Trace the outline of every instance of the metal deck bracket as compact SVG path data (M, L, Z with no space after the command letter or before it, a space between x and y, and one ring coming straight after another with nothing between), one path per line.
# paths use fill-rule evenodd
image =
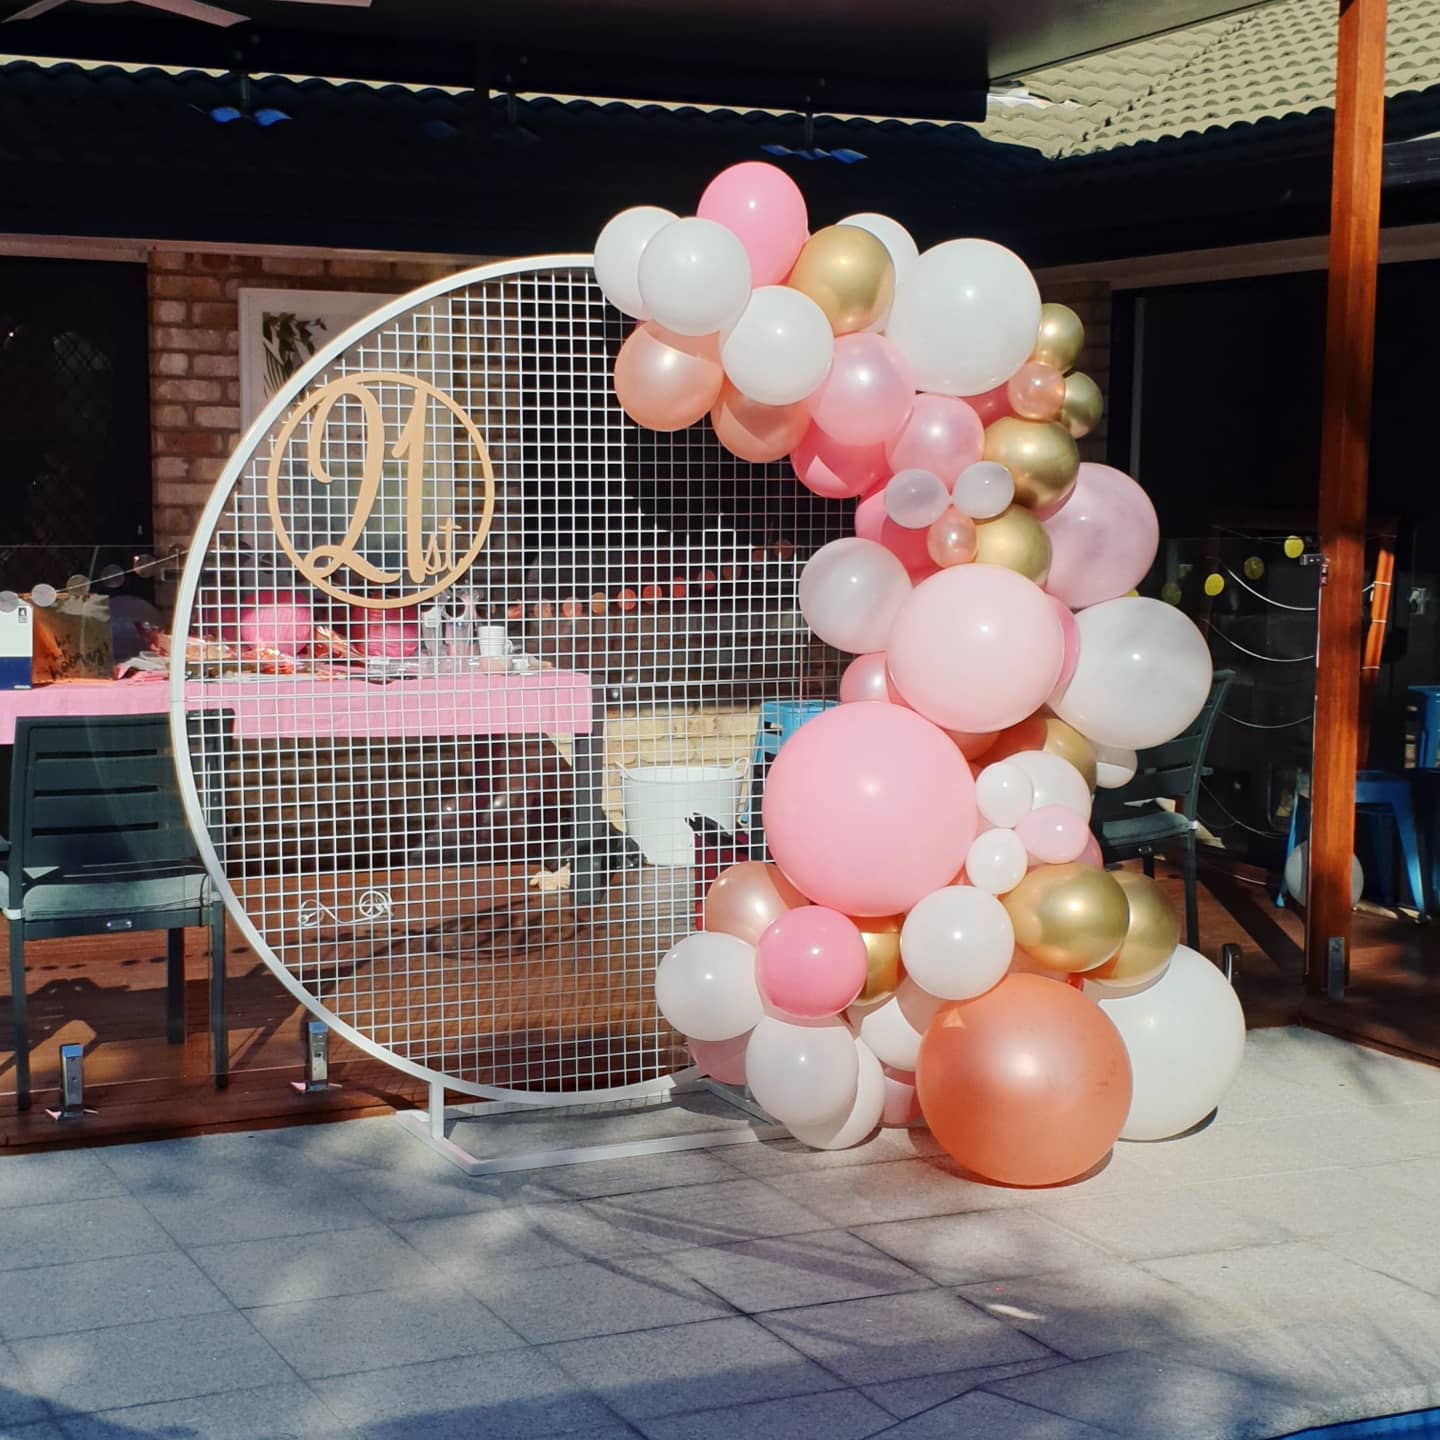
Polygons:
M329 1027L324 1022L311 1018L302 1023L305 1077L304 1081L291 1081L291 1087L303 1094L323 1094L341 1088L338 1084L330 1082L328 1076L328 1041Z
M84 1105L83 1055L84 1047L77 1043L67 1043L60 1046L61 1070L61 1105L57 1108L47 1108L46 1112L53 1121L62 1122L82 1119L99 1112Z

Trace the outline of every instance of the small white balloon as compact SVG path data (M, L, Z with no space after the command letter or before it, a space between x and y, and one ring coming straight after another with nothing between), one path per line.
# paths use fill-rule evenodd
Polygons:
M867 1045L857 1039L855 1043L858 1063L857 1089L854 1101L848 1112L830 1121L815 1125L794 1124L790 1126L792 1135L803 1143L817 1149L834 1150L849 1148L866 1139L880 1123L887 1096L886 1078L880 1062Z
M1011 471L1003 464L993 461L979 461L963 470L957 478L952 491L952 502L956 510L976 520L990 519L1000 515L1009 507L1014 497L1014 481Z
M992 827L1011 828L1034 807L1034 784L1025 770L1006 760L986 766L976 778L976 801L980 814Z
M7 589L0 592L0 614L14 613L20 605L20 597L16 592Z
M651 318L663 327L683 335L707 335L726 329L738 320L751 295L751 270L748 256L739 238L726 227L705 219L692 217L674 221L654 233L639 259L638 276L639 295Z
M994 895L1006 894L1020 883L1028 871L1029 859L1024 843L1013 830L997 827L981 832L972 843L965 861L965 876L974 887Z
M906 469L895 474L885 486L883 497L884 508L888 518L903 528L918 530L926 529L942 516L950 505L950 498L943 481L933 473L922 469Z
M863 212L845 218L837 223L862 229L880 239L890 254L894 266L896 286L901 283L918 258L918 247L907 229L891 217L879 213Z
M1092 810L1092 796L1084 777L1071 763L1060 756L1042 751L1022 751L1010 756L1006 762L1022 770L1031 781L1033 793L1032 810L1056 804L1088 819Z
M638 275L640 259L649 242L657 232L678 218L672 211L652 206L635 206L619 213L605 225L595 243L593 264L597 283L608 301L626 315L642 320L650 317L640 293Z
M902 926L900 946L906 975L930 994L949 1000L972 999L993 987L1006 975L1014 949L1014 932L1007 910L994 895L973 886L949 886L925 896L911 909Z
M1301 905L1307 904L1309 842L1303 840L1290 853L1286 860L1284 872L1284 885L1287 892ZM1364 887L1364 873L1358 857L1352 855L1351 876L1352 907L1359 903Z
M746 1079L755 1101L779 1122L788 1126L824 1126L848 1116L856 1101L859 1071L859 1059L854 1034L844 1021L835 1016L808 1022L766 1014L756 1025L745 1053Z
M55 587L49 583L41 582L32 587L30 598L34 606L38 608L49 608L55 605L58 597L58 593Z
M777 406L793 404L811 396L829 372L834 350L834 336L825 313L809 296L786 286L765 286L754 290L745 309L721 343L721 360L727 375L739 392L758 403Z
M655 976L656 1005L667 1022L686 1036L705 1041L721 1041L740 1035L755 1026L764 1012L755 977L755 947L736 937L718 932L696 932L684 938L662 958Z
M1133 1079L1132 1104L1120 1137L1127 1140L1159 1140L1181 1134L1200 1122L1218 1105L1240 1070L1246 1034L1244 1014L1233 989L1219 969L1200 953L1181 945L1161 979L1126 996L1106 995L1088 982L1084 986L1118 1030L1129 1055Z
M1111 789L1123 788L1134 776L1138 768L1138 755L1134 749L1104 745L1096 745L1096 783L1098 788Z
M885 650L893 621L912 589L904 564L885 546L870 540L848 537L827 543L811 556L801 573L797 594L803 617L821 641L855 655Z
M919 1048L926 1029L944 1001L928 993L907 976L892 996L879 1002L852 1005L847 1012L847 1018L856 1029L860 1038L884 1064L902 1071L913 1072L918 1064Z

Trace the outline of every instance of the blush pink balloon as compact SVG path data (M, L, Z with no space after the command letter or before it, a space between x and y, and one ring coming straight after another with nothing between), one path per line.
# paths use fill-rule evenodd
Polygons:
M1061 625L1064 641L1064 654L1061 670L1055 689L1061 689L1066 685L1073 674L1078 663L1080 642L1079 628L1070 607L1054 595L1049 595Z
M997 420L1014 414L1008 397L1008 382L977 396L967 397L966 403L974 410L984 426L988 426Z
M1091 831L1085 847L1077 858L1077 863L1093 868L1104 868L1103 853L1098 841Z
M415 610L408 609L396 612L365 611L360 622L360 648L365 655L395 658L409 657L418 653L420 646L420 630Z
M855 1001L868 976L868 958L864 939L856 925L845 915L823 906L809 906L791 910L771 924L762 936L756 950L756 982L762 998L772 1007L794 1017L816 1019L838 1014Z
M895 472L911 469L925 470L940 477L947 487L952 486L960 473L981 459L984 448L984 426L972 406L963 399L935 394L916 395L910 414L899 431L886 444L886 454Z
M888 549L900 559L912 581L916 583L939 570L928 549L928 531L916 531L898 525L886 514L883 491L871 494L860 501L855 514L855 532L858 537L875 541Z
M696 1065L700 1071L722 1084L741 1085L745 1084L745 1052L752 1032L746 1031L741 1036L719 1041L705 1041L691 1038L687 1040L687 1046Z
M765 832L774 859L794 885L818 904L851 916L893 916L907 911L917 900L949 883L960 870L977 825L973 779L965 759L948 736L909 709L894 705L851 703L824 712L797 730L784 744L767 774L763 805Z
M259 649L272 649L291 656L298 655L309 644L313 631L313 614L309 606L295 593L287 591L258 592L247 601L240 615L238 630L241 643Z
M910 367L900 352L887 338L870 332L840 336L836 341L830 373L807 402L815 424L828 436L843 444L860 446L886 442L905 423L916 397Z
M885 482L891 473L884 445L854 446L841 444L812 424L790 456L790 462L798 480L813 492L825 498L839 499L864 494Z
M890 678L910 706L945 729L979 732L1002 730L1032 714L1052 693L1064 659L1064 634L1052 603L1039 587L1012 570L990 564L974 563L945 569L918 584L900 608L889 635L887 648Z
M629 417L644 428L665 432L685 429L704 418L717 401L725 378L720 359L717 335L692 337L672 333L652 321L639 325L623 343L614 367L614 387L619 403Z
M707 185L697 208L697 216L723 225L739 238L749 257L754 287L781 284L789 274L809 235L808 213L803 194L793 180L778 167L764 162L741 162L721 172Z
M1158 521L1154 507L1143 489L1123 472L1102 464L1081 463L1075 484L1064 505L1042 521L1051 541L1052 561L1045 588L1075 610L1123 596L1138 586L1153 564L1159 541Z
M839 694L842 703L872 702L891 703L903 703L888 682L885 652L881 651L860 655L848 665L841 678Z
M1016 823L1014 830L1032 860L1047 864L1065 864L1076 860L1084 853L1088 841L1093 839L1085 818L1067 807L1059 805L1046 805L1031 811Z

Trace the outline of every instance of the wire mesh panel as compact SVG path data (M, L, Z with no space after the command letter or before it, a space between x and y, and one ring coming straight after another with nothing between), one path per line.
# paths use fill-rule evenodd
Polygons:
M682 1045L653 1008L653 973L661 955L694 927L706 880L732 859L764 855L757 790L778 737L835 692L839 658L813 640L795 603L800 564L847 520L844 507L812 499L783 466L753 467L728 455L705 423L671 436L639 430L615 404L610 371L629 324L603 301L584 256L480 268L400 300L329 346L279 394L234 455L205 515L182 582L171 687L182 782L208 860L247 939L291 990L363 1047L410 1072L480 1096L573 1097L636 1089L687 1064Z

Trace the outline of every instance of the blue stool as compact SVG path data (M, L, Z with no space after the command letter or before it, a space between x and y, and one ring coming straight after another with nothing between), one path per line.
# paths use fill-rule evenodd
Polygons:
M744 823L753 830L758 825L765 773L783 744L799 727L839 702L816 700L812 701L764 701L761 706L751 769L751 781Z
M1357 773L1355 800L1362 819L1370 826L1378 826L1386 819L1392 821L1401 848L1410 899L1421 920L1427 917L1427 890L1423 879L1417 827L1407 778L1382 771L1361 771ZM1302 814L1308 816L1309 800L1296 795L1286 850L1286 861L1295 848ZM1379 833L1372 830L1372 843L1377 853L1386 853ZM1286 901L1283 880L1276 904L1283 907ZM1384 884L1388 892L1388 874Z
M1417 718L1414 765L1416 769L1428 770L1437 768L1440 763L1440 686L1430 685L1412 685L1407 688L1415 700Z

